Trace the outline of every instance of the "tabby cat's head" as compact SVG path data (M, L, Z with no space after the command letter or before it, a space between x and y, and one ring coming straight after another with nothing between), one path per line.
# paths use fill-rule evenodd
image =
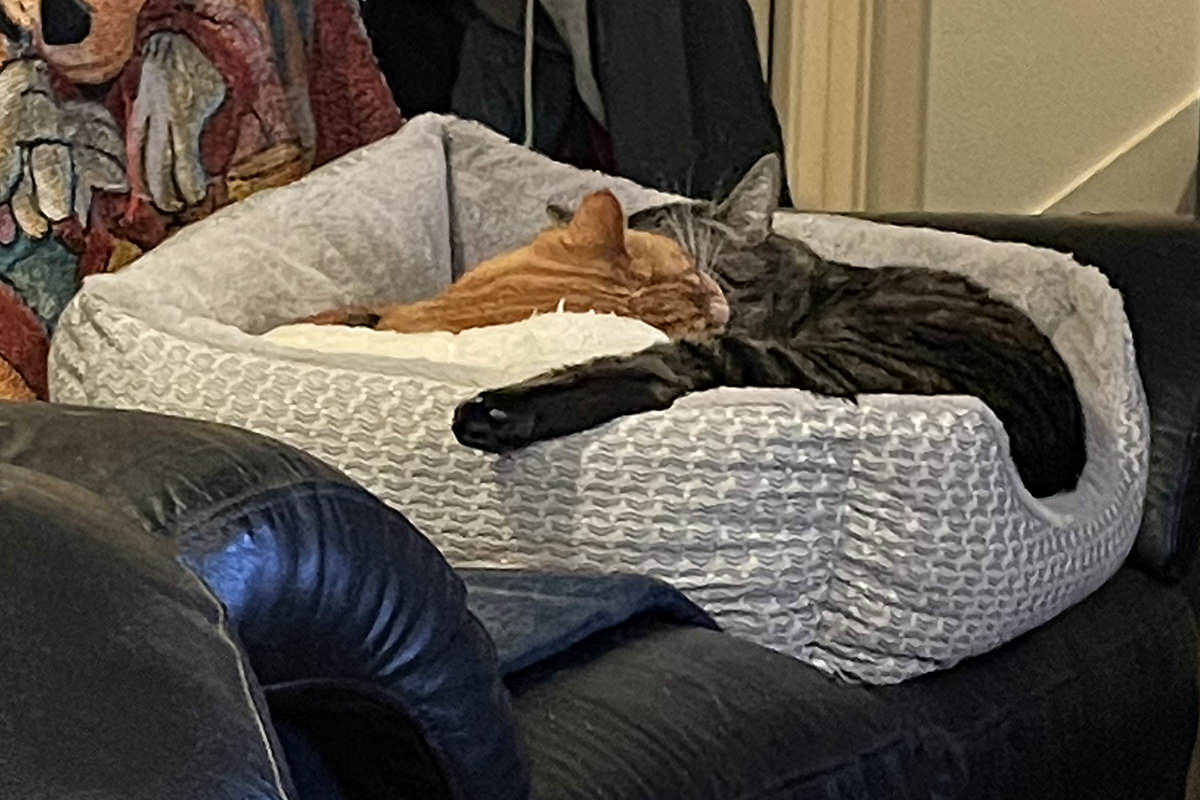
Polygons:
M782 183L782 166L778 155L768 154L760 158L721 202L686 201L648 209L634 214L629 221L630 228L667 235L679 242L702 270L710 274L720 274L719 262L722 252L751 248L765 240L771 233L773 212L777 209Z
M675 339L717 330L727 323L730 310L717 283L700 271L678 242L662 234L627 229L623 207L610 191L590 193L574 214L540 233L529 245L484 261L433 300L389 308L381 315L380 328L405 331L461 329L512 322L559 308L568 311L610 313L640 319Z

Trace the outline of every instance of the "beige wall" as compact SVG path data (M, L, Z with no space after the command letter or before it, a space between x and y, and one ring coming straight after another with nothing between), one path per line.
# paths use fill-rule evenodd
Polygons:
M1171 113L1164 122L1151 126L1149 133L1130 146L1121 148L1118 156L1047 206L1047 211L1058 213L1089 211L1176 211L1190 215L1195 209L1195 164L1200 127L1200 103L1190 102L1179 113Z
M747 0L753 14L757 36L760 61L763 65L764 77L768 75L769 71L767 65L769 56L770 34L771 0Z
M923 195L926 208L1011 211L1102 210L1118 207L1176 206L1195 165L1198 117L1189 103L1200 97L1200 3L1195 0L932 0L928 34L929 50Z

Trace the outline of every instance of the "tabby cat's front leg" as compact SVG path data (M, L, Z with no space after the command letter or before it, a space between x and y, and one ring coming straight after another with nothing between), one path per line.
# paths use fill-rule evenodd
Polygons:
M457 407L453 424L454 435L463 445L490 452L505 452L540 441L583 431L621 416L666 408L682 395L715 385L717 378L711 343L682 341L659 345L631 355L604 358L537 377L513 386L484 392Z

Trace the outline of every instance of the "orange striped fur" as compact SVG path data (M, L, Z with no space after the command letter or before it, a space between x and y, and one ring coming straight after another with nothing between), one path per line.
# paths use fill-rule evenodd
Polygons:
M639 319L676 338L720 328L728 319L728 307L716 282L700 272L676 241L661 235L626 229L624 211L613 193L604 191L588 195L568 225L543 231L529 245L485 261L434 298L413 303L338 310L317 315L306 321L324 324L374 324L376 329L403 332L452 331L520 321L536 313L550 313L561 307L566 311L610 313Z

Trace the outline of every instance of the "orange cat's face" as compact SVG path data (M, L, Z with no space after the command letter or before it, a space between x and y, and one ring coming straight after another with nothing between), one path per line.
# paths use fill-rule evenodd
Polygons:
M677 242L662 235L626 229L624 212L614 194L606 191L588 195L568 225L543 231L529 245L483 262L440 295L428 301L381 309L378 328L408 332L463 329L518 321L536 313L549 313L561 306L566 311L611 313L637 318L665 332L674 339L722 328L728 320L729 310L718 284L699 271Z

